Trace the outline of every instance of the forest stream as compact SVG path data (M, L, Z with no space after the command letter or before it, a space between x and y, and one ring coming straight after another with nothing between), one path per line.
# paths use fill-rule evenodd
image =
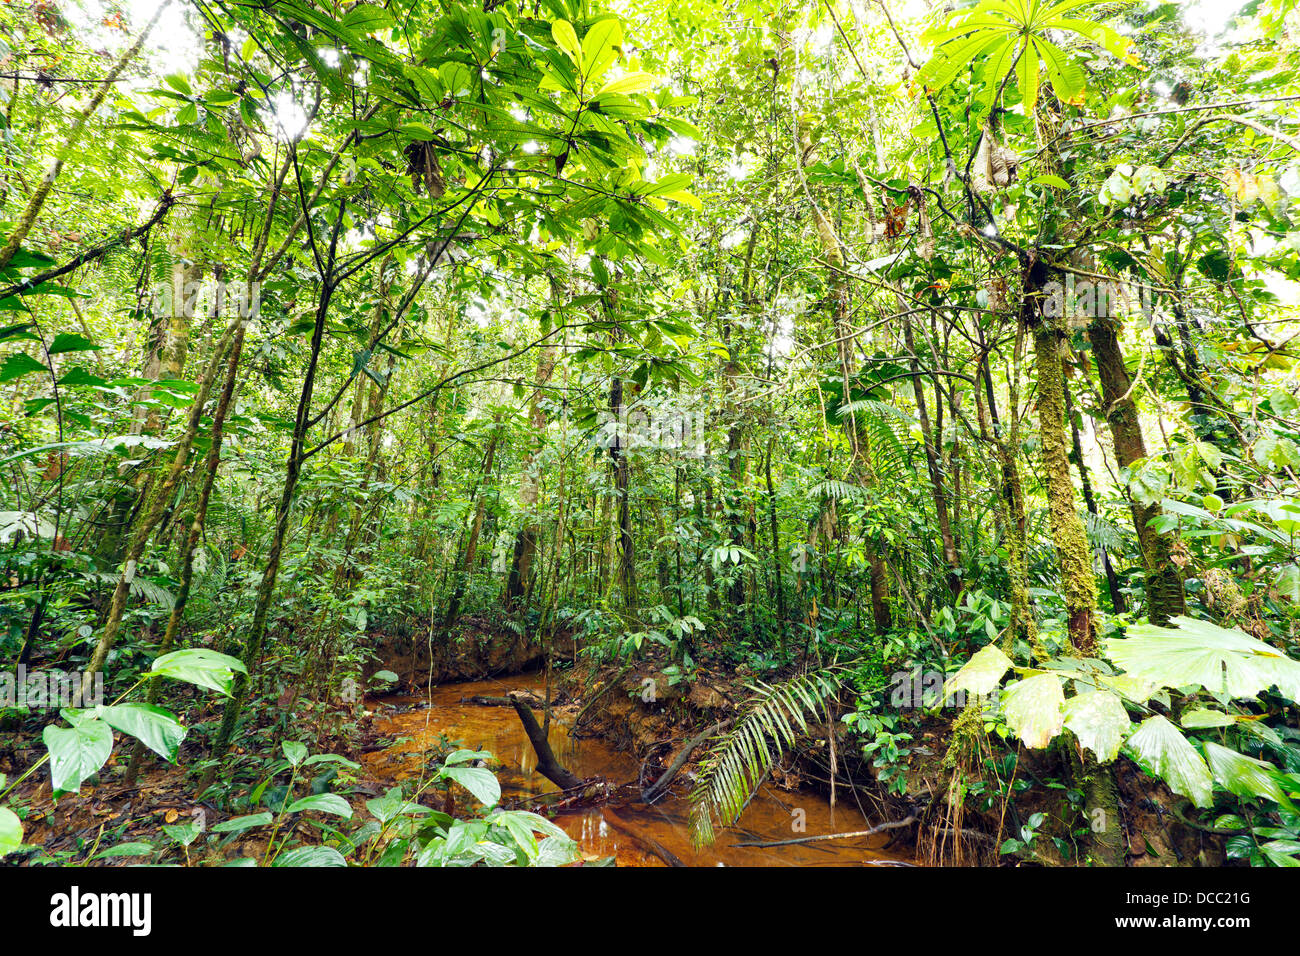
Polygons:
M616 857L619 866L665 866L664 858L650 848L655 845L688 866L833 866L909 864L911 856L883 849L889 841L888 833L865 838L770 847L735 846L743 842L763 843L826 833L859 831L871 826L843 789L834 808L824 796L810 790L784 792L764 783L736 827L719 831L716 844L697 853L692 848L688 824L687 782L682 779L671 793L652 806L638 804L593 808L555 816L555 820L578 844L585 859ZM367 770L376 780L394 784L422 773L425 751L437 752L442 735L464 747L489 751L501 764L498 771L504 802L557 791L557 787L536 771L537 758L512 708L462 703L476 696L502 696L513 690L545 692L542 674L524 674L506 678L441 685L426 696L393 696L382 699L378 731L396 742L362 757ZM640 761L597 738L574 737L565 725L553 719L548 737L553 751L569 770L583 777L602 775L615 784L636 780ZM797 810L802 810L803 830L793 830Z

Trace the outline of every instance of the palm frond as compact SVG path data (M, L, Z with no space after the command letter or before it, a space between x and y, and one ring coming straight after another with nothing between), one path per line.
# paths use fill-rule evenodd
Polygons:
M815 717L825 709L826 703L839 689L839 680L831 669L798 677L774 686L759 682L751 686L755 693L743 706L744 715L733 729L719 739L701 764L702 771L690 797L690 825L692 841L697 848L713 844L715 839L714 817L722 827L734 824L776 757L795 744L798 732L807 731L807 716Z

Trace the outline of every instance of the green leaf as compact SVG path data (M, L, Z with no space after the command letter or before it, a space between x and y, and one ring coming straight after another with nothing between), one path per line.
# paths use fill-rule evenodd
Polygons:
M1293 602L1300 603L1300 566L1293 563L1281 566L1278 570L1274 580L1274 585L1281 595Z
M1064 726L1075 735L1081 745L1090 749L1096 754L1098 762L1104 764L1114 759L1131 725L1129 716L1118 696L1107 691L1089 691L1077 695L1066 701L1064 707Z
M1292 660L1280 651L1236 629L1228 629L1186 617L1174 617L1171 622L1175 627L1140 624L1129 627L1127 639L1109 638L1105 644L1107 656L1130 675L1160 687L1175 688L1197 685L1220 697L1252 698L1276 683L1282 693L1293 700L1300 700L1300 662Z
M352 809L345 799L336 794L326 793L312 795L299 799L288 807L288 812L314 811L332 814L348 820L352 815Z
M1042 184L1051 186L1055 188L1066 190L1071 188L1068 182L1058 176L1050 174L1045 174L1031 178L1028 182L1032 184Z
M1002 678L1012 666L1011 660L995 645L989 644L977 651L963 667L945 683L944 694L945 701L957 692L962 691L979 696L988 696L999 686Z
M17 352L7 358L0 368L0 383L7 382L34 372L48 372L47 366L23 352Z
M1212 776L1204 761L1191 744L1167 719L1158 714L1146 719L1126 742L1126 748L1136 759L1145 763L1175 791L1187 797L1198 807L1209 807L1213 801Z
M113 745L112 728L104 721L67 711L61 713L74 725L68 728L49 724L44 730L42 737L50 756L52 786L56 790L72 792L79 791L82 782L101 768L109 758Z
M214 825L210 828L212 832L222 833L231 832L240 832L255 827L267 825L273 823L273 815L267 811L253 814L245 815L227 820Z
M1028 40L1023 43L1021 55L1017 63L1017 78L1022 95L1023 109L1026 116L1032 117L1038 100L1039 84L1039 63L1037 54Z
M50 355L59 354L69 352L98 350L102 348L83 336L69 333L59 333L53 340L48 349Z
M127 703L101 706L95 712L112 727L137 739L168 761L175 762L179 745L186 735L186 729L168 710L146 703Z
M154 852L155 848L151 843L137 841L119 844L109 847L95 855L94 860L112 858L148 856Z
M569 56L575 65L581 68L583 61L583 48L571 23L563 18L552 22L552 35L558 47Z
M373 4L365 3L358 3L349 10L343 17L342 24L345 29L359 34L374 33L394 25L395 21L391 14L384 8Z
M482 805L490 807L499 802L501 794L499 782L494 774L486 768L444 766L440 771L441 776L454 780L470 792Z
M1292 812L1296 811L1290 800L1277 781L1277 768L1270 763L1252 758L1210 741L1205 741L1203 745L1208 764L1215 780L1232 793L1240 797L1264 797Z
M308 749L304 744L294 741L284 741L282 744L282 749L289 763L293 768L301 765L308 755Z
M614 17L607 17L598 21L589 28L582 42L583 54L581 69L584 77L588 79L598 78L614 61L623 42L623 32L618 19Z
M1062 730L1064 719L1063 710L1064 700L1060 679L1053 673L1041 673L1006 686L1004 708L1008 727L1020 737L1027 747L1034 749L1045 748Z
M235 673L247 673L244 664L236 658L203 648L190 648L163 655L155 660L151 668L151 676L168 677L211 689L229 697Z
M443 761L444 766L453 766L476 760L491 760L493 755L486 751L477 751L465 749L459 749L447 755Z
M298 847L284 853L277 857L273 865L277 867L346 867L347 861L338 850L332 847L319 845Z
M636 72L627 74L611 81L603 86L597 94L597 98L611 94L629 95L649 89L656 85L657 79L654 75L643 72Z
M203 832L195 822L185 824L163 825L162 830L173 840L185 847L190 846Z
M21 820L13 811L6 807L0 807L0 859L22 846L23 830Z

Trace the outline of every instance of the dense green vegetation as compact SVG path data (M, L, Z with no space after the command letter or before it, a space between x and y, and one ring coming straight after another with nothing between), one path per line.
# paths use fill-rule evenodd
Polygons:
M0 311L0 655L10 673L64 671L111 707L0 699L0 853L61 863L24 842L38 783L75 794L89 778L133 781L162 755L233 814L222 834L265 828L267 863L559 863L573 858L565 832L540 816L498 808L498 783L474 752L448 746L421 788L465 787L487 808L478 816L426 808L408 787L371 800L363 826L330 786L358 772L343 750L363 713L358 691L420 676L386 670L381 637L454 653L469 628L534 647L556 668L653 666L676 686L719 672L752 681L754 697L703 759L692 796L696 840L735 820L779 752L836 726L830 760L867 768L882 795L907 799L923 730L941 742L943 828L962 833L962 812L1021 806L991 858L1114 866L1157 851L1136 827L1133 785L1231 861L1300 865L1300 376L1300 82L1294 0L1233 5L1020 0L947 3L597 0L163 2L162 6L15 0L0 7ZM286 817L314 810L335 821L298 846L279 834ZM167 829L183 859L200 829Z

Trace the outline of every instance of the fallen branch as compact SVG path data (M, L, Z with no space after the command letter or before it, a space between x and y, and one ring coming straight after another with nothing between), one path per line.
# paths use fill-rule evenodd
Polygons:
M902 820L885 823L866 830L831 834L827 834L769 842L744 842L732 844L732 847L749 847L766 848L809 843L839 839L861 838L885 831L905 827L917 821L913 814Z
M706 740L733 721L727 720L713 724L688 742L664 773L649 787L642 792L642 800L647 803L652 803L661 797L673 780L685 765L696 748Z
M512 697L500 697L484 695L475 695L461 698L459 702L463 704L471 704L479 706L495 706L508 707L515 706ZM528 692L517 692L520 696L531 708L542 708L546 704L540 697Z
M509 697L538 758L538 772L563 790L579 787L585 782L568 770L556 759L546 737L531 710L526 696L519 692L512 692Z

